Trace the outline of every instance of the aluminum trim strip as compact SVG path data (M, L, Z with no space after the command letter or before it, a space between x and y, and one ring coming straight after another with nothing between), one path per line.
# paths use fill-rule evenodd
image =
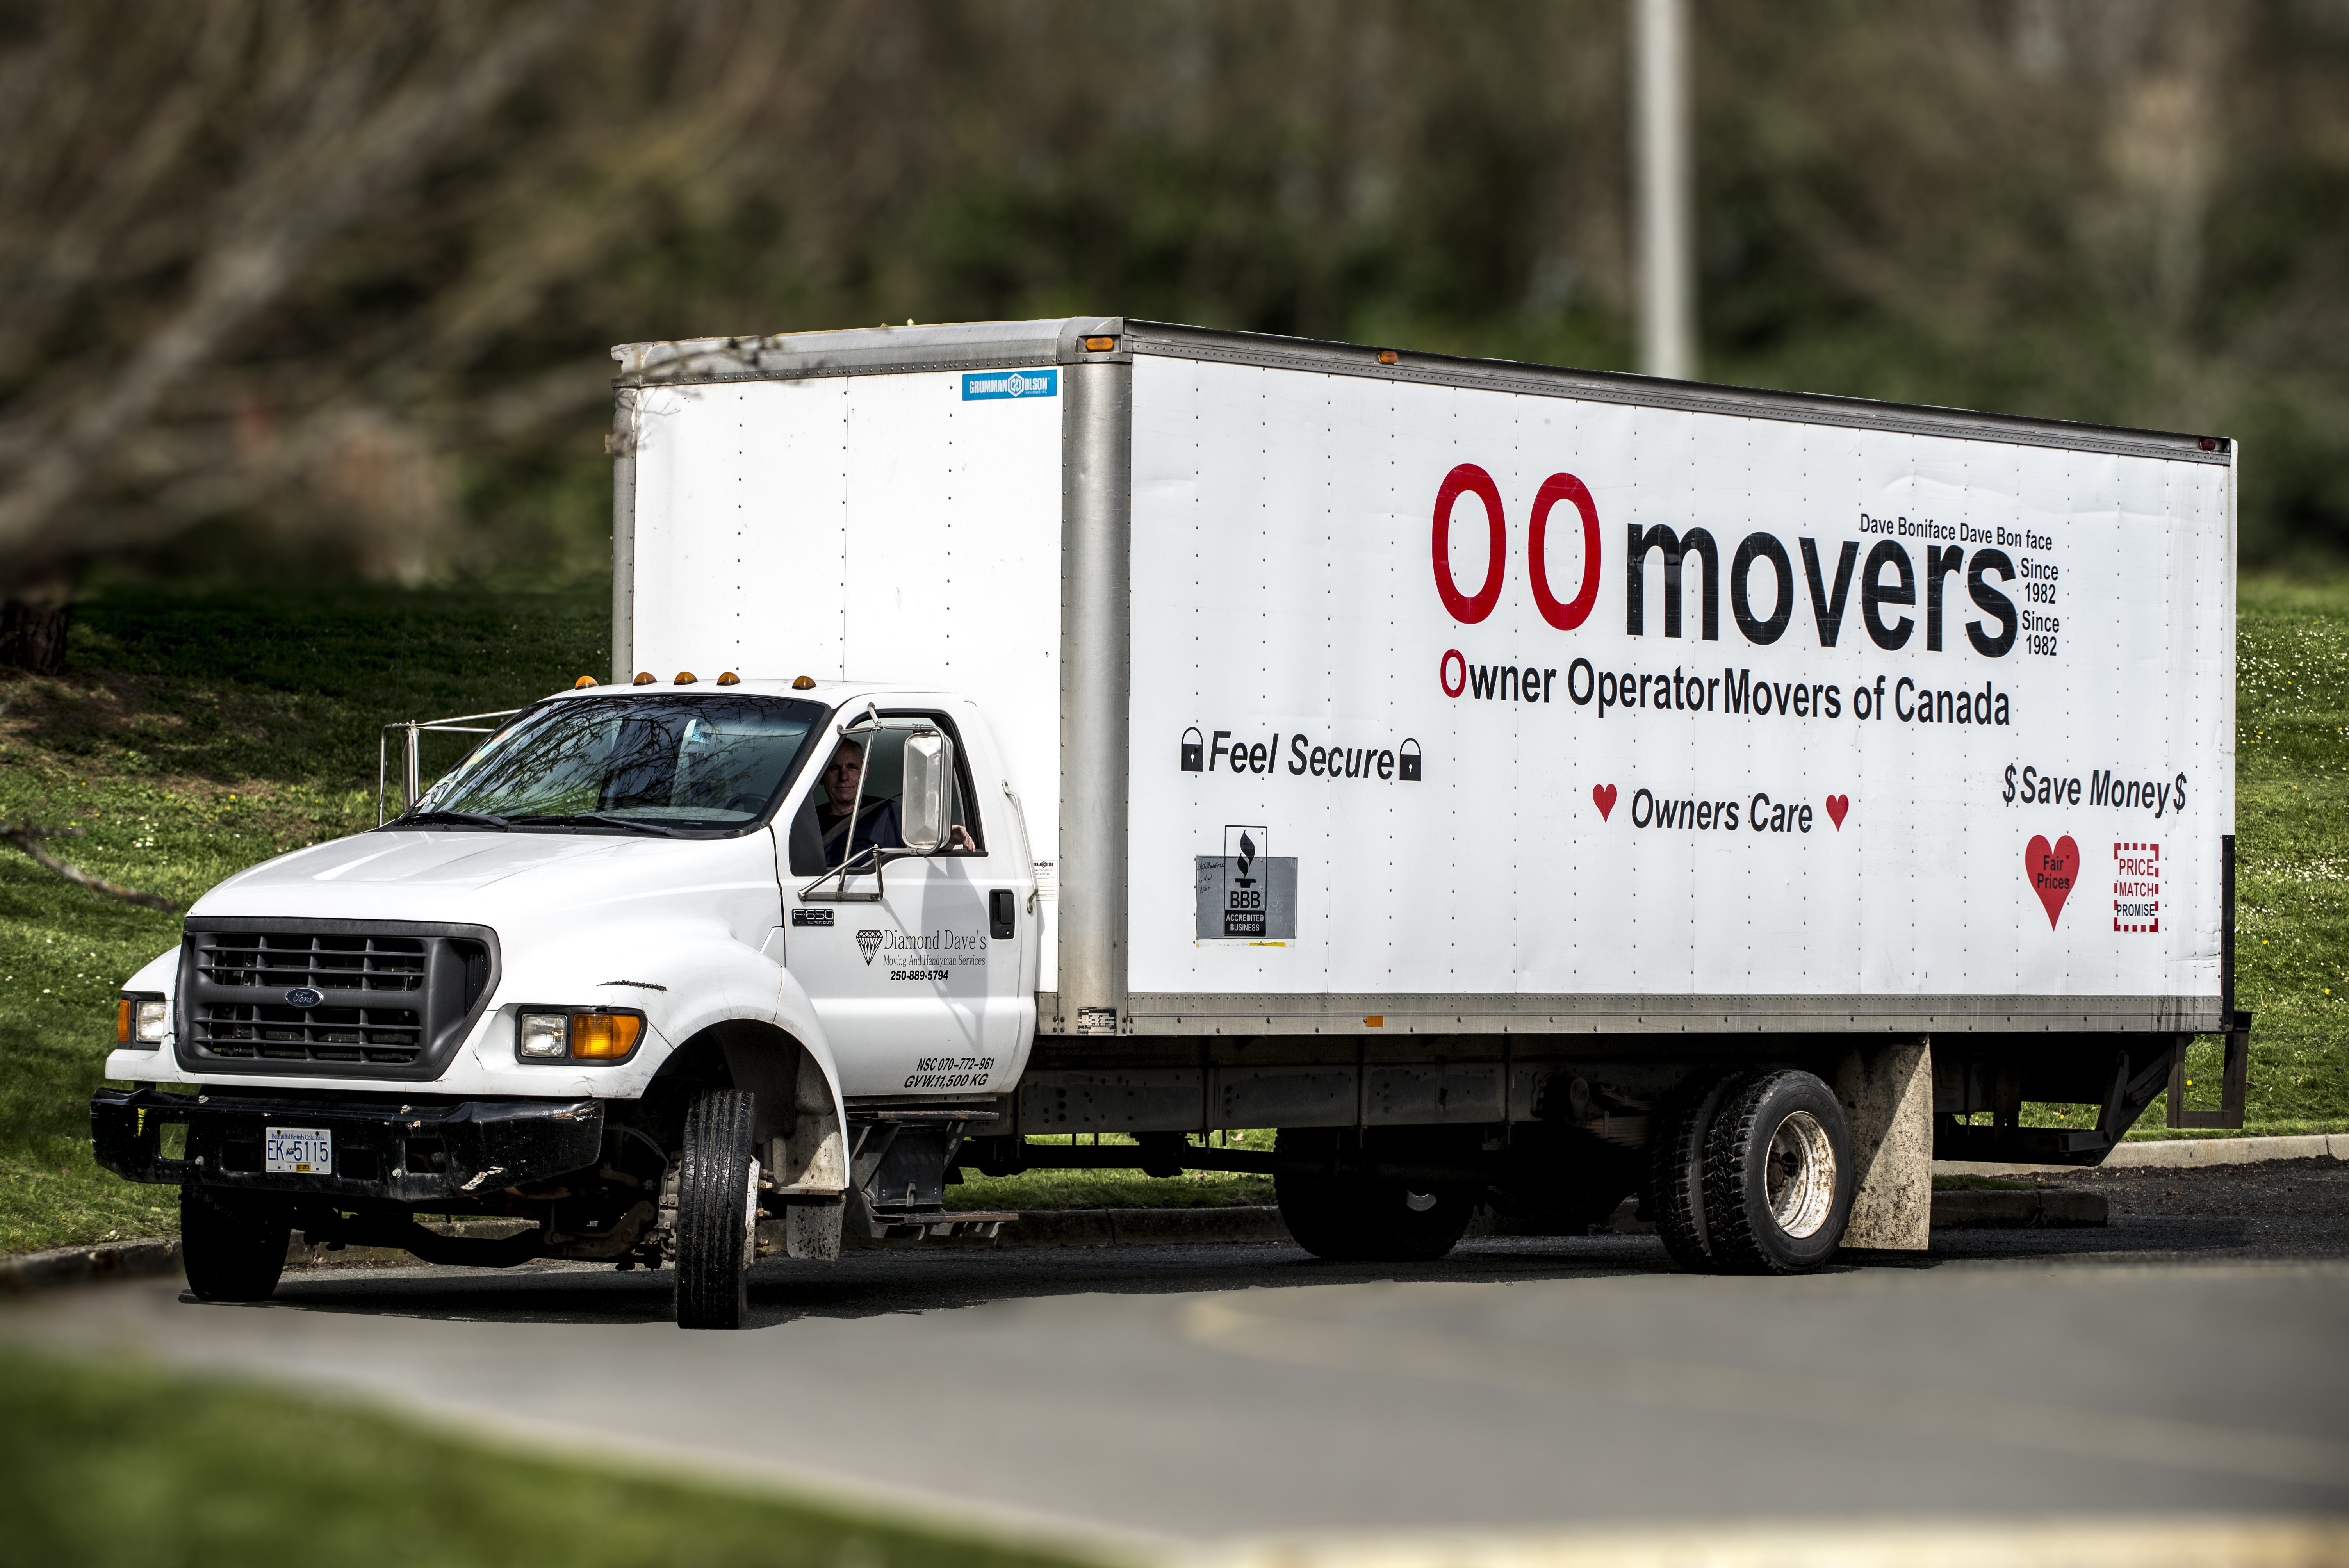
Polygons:
M1403 353L1396 366L1381 366L1369 347L1203 329L1152 322L1127 322L1127 344L1134 353L1713 414L2212 464L2231 464L2231 440L2205 451L2199 437L1986 414L1967 410L1670 381L1633 376L1557 369L1530 364Z
M1136 1035L1267 1033L1380 1035L1512 1031L1620 1033L1764 1033L1792 1025L1825 1032L2213 1032L2220 1027L2221 997L2209 996L1997 996L1502 995L1218 995L1131 993L1126 999L1126 1030Z

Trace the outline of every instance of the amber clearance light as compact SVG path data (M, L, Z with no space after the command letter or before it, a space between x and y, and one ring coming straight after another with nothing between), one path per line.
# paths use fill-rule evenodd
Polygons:
M571 1056L577 1060L616 1060L629 1056L635 1047L643 1030L643 1018L628 1014L587 1013L573 1015L571 1031Z

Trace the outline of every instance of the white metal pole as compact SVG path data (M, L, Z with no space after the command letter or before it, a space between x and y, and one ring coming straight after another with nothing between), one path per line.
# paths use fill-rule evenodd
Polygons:
M1646 375L1685 379L1697 375L1692 249L1694 222L1688 106L1686 0L1633 0L1633 140L1636 159L1635 211L1638 253L1640 369Z

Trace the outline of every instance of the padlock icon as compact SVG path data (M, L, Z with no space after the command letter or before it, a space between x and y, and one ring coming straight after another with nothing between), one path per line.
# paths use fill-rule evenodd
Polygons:
M1422 756L1417 740L1408 738L1402 742L1398 758L1401 780L1405 781L1419 781L1422 778Z
M1204 738L1196 727L1185 729L1181 745L1181 765L1183 771L1204 771Z

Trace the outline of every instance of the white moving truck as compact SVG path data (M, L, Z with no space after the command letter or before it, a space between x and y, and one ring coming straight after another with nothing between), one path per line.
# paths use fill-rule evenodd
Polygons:
M94 1126L100 1158L129 1178L182 1185L189 1278L200 1295L241 1299L274 1289L289 1231L459 1262L564 1256L675 1267L680 1323L738 1324L750 1259L1001 1223L941 1202L957 1172L1075 1163L1271 1171L1292 1233L1328 1257L1439 1256L1483 1204L1573 1231L1638 1191L1675 1257L1691 1266L1789 1272L1850 1244L1923 1246L1931 1158L2096 1161L2162 1088L2195 1034L2245 1035L2231 998L2235 448L2227 441L1454 359L1102 317L636 345L616 350L614 670L523 710L383 829L285 856L228 880L194 906L182 945L131 979ZM412 1216L457 1212L534 1221L503 1242L427 1231ZM1216 1129L1278 1129L1273 1150L1213 1147ZM2076 1105L2067 1126L2023 1126L2024 1104Z

